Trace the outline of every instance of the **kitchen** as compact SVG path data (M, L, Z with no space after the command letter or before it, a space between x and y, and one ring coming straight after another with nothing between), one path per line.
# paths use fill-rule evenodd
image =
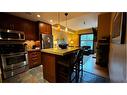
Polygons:
M107 25L104 32L104 34L98 33L98 39L99 39L103 36L109 36L111 32L105 32L106 31L110 31L110 27L111 13L106 13L101 15L98 23L98 17L101 13L70 13L64 13L60 12L52 13L41 13L27 12L21 13L23 12L17 13L11 12L9 13L0 13L0 48L1 60L0 58L1 72L2 82L8 83L9 82L15 83L26 82L30 83L33 82L47 83L48 82L54 83L75 82L79 82L77 78L81 77L79 71L80 71L79 65L83 66L83 58L75 62L75 57L76 59L79 53L81 58L82 57L83 57L82 53L80 54L79 51L82 50L79 43L80 39L79 35L84 34L83 29L88 29L87 34L92 31L94 31L90 29L95 29L94 33L98 30L96 30L97 24L103 23L107 23L108 27ZM98 78L104 80L105 82L109 82L109 78ZM106 22L102 19L104 16L109 17ZM74 25L73 26L73 31L71 28L67 28L70 24ZM99 40L95 39L94 38L95 43L93 47L94 48L96 48L96 42ZM107 62L105 67L98 67L104 70L107 65ZM91 20L87 25L87 19ZM70 63L75 63L73 66L72 67ZM72 74L72 70L74 73L71 77L70 73ZM80 24L79 25L72 22L75 22L74 21ZM108 71L106 71L107 77L108 75ZM69 23L68 24L69 18L71 23ZM73 18L78 18L75 20L71 18ZM74 77L74 82L72 78L72 77ZM83 21L79 23L78 21ZM97 62L100 59L98 58ZM55 19L55 21L53 20L51 19ZM80 28L77 26L81 26ZM83 72L85 71L80 70ZM86 19L86 21L83 20ZM84 16L86 15L87 17ZM81 30L79 31L76 30ZM97 81L100 82L102 81Z

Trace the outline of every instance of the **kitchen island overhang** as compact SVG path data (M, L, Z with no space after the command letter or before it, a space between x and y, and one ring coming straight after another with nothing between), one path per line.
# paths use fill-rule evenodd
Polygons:
M74 59L74 54L78 52L77 51L81 48L70 48L64 49L54 48L50 48L48 49L43 49L41 50L42 58L43 70L44 80L45 78L48 82L55 83L62 83L67 82L68 84L69 80L69 66L72 62Z

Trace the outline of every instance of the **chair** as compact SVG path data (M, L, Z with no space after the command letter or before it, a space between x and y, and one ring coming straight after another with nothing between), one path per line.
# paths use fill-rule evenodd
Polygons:
M70 68L70 82L71 82L75 79L77 83L78 81L80 76L80 72L81 72L81 76L83 76L83 51L81 50L79 50L76 56L74 63L72 63L72 66ZM71 77L74 71L75 75L71 80Z
M84 66L83 61L83 50L81 48L80 50L77 57L78 62L77 75L78 73L77 77L78 75L78 81L80 77L81 74L81 79L83 75L83 64ZM80 72L81 72L82 73L80 73Z
M83 50L83 54L86 55L90 55L91 53L91 47L89 46L82 46L81 49Z
M73 82L79 80L77 79L78 77L77 78L78 73L77 75L78 70L77 72L78 68L77 70L78 63L77 56L77 52L75 52L75 53L67 55L63 57L61 57L57 59L57 67L58 65L57 71L58 69L57 76L57 81L59 82L63 82L61 83L66 82Z
M61 82L72 82L70 83L74 82L78 82L80 75L80 70L83 74L83 62L82 58L83 60L83 55L82 50L79 50L79 51L70 55L66 56L64 57L66 58L62 57L62 59L58 58L59 59L61 59L57 61L58 64L56 65L59 65L57 69L59 69L58 72L59 70L59 74L57 71L58 75L57 73L58 81Z

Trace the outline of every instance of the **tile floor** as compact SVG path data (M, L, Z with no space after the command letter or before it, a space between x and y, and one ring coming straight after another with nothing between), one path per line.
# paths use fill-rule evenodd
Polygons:
M43 66L42 65L31 69L30 69L26 72L19 74L12 78L6 80L3 82L12 83L48 83L48 81L46 81L43 77Z

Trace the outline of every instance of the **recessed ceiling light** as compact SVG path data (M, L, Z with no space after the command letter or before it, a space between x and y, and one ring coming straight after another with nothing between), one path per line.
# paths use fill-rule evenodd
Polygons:
M50 20L51 24L53 21L54 20Z
M38 13L37 17L39 18L40 16Z

